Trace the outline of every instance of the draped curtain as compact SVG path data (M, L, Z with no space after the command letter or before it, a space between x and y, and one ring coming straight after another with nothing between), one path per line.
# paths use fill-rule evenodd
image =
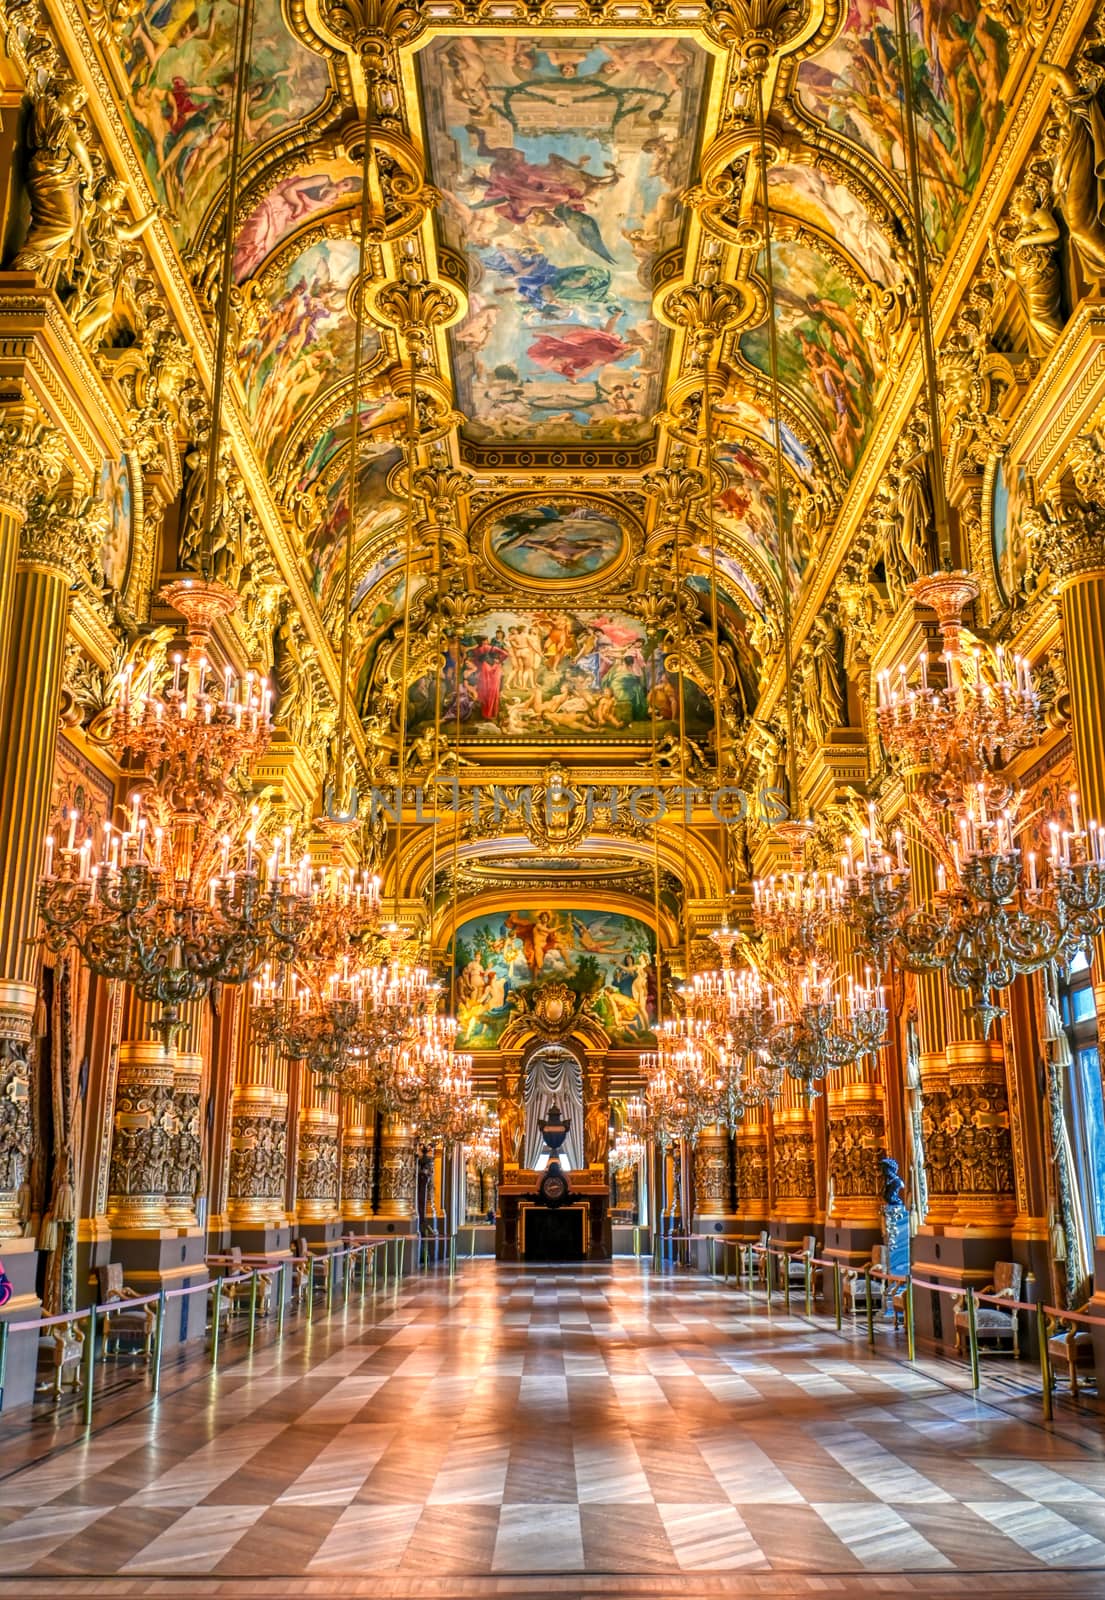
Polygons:
M559 1047L549 1047L536 1052L527 1064L525 1080L525 1140L524 1167L533 1170L543 1149L543 1140L539 1124L546 1119L550 1107L555 1103L570 1122L569 1132L560 1154L565 1167L575 1170L583 1166L583 1119L582 1074L580 1063L572 1053Z

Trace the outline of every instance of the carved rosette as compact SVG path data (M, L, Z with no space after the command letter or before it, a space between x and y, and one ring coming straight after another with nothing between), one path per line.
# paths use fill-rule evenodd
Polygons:
M114 1228L160 1228L172 1225L167 1203L168 1187L173 1170L179 1121L174 1096L174 1057L165 1053L158 1041L131 1041L120 1047L109 1177L108 1218Z

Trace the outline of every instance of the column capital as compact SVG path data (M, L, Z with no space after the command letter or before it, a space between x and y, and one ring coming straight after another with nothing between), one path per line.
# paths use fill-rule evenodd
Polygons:
M50 493L37 493L30 501L19 539L18 560L20 565L51 570L68 580L85 577L95 550L99 545L107 527L107 509L82 491L69 489Z

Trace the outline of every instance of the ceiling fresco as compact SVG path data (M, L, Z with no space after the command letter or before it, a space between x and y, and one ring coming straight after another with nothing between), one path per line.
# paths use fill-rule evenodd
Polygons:
M235 243L234 279L239 285L254 275L271 255L293 234L312 222L336 212L351 211L359 202L361 181L358 167L347 158L335 158L331 156L281 178L261 197L239 228Z
M560 983L582 999L609 1034L612 1045L648 1047L656 1019L655 934L643 921L617 912L557 907L493 912L464 922L458 930L455 948L455 989L459 1024L457 1047L469 1050L494 1049L512 1018L531 1005L538 990Z
M156 192L163 200L183 250L195 245L197 230L226 176L238 6L231 0L156 0L145 7L123 7L124 19L113 33L128 88L125 104L136 143ZM327 61L290 36L278 0L257 0L250 58L251 69L245 144L251 152L324 105L330 94L331 78Z
M651 266L657 255L677 241L682 221L678 193L691 179L707 57L694 43L672 39L565 39L493 35L433 40L418 60L432 181L446 195L441 218L444 235L470 262L469 314L451 335L458 405L466 416L465 431L476 439L529 437L638 439L650 433L661 396L668 339L651 315Z
M778 240L772 245L776 298L780 379L798 396L824 432L838 461L849 475L854 470L873 418L873 403L881 373L874 345L864 335L859 322L862 314L856 283L850 282L834 264L801 243ZM768 342L766 329L758 327L741 337L740 354L762 374L768 373Z
M348 380L354 353L354 323L347 313L346 297L357 270L358 248L351 239L325 239L311 245L288 262L281 275L281 284L253 333L239 350L239 361L256 439L267 465L275 465L284 440L304 410L328 388ZM381 350L378 332L368 327L361 351L365 363L371 363Z
M921 167L925 177L926 229L936 247L943 251L980 177L984 156L1005 113L1001 90L1009 63L1008 34L979 0L924 0L910 11L913 39L912 78L922 134ZM885 172L905 173L899 67L893 0L850 0L840 32L832 43L800 66L797 77L798 98L805 110L857 145Z
M630 534L625 517L619 514L612 502L553 496L524 498L489 516L482 529L482 549L496 569L527 587L573 586L609 580L629 552Z
M654 729L668 735L679 728L678 679L669 669L662 650L639 619L617 611L520 611L505 609L473 617L447 649L441 681L443 721L461 725L467 737L479 739L507 737L555 742L569 736L584 741L614 737L650 740ZM411 686L407 723L413 730L434 722L435 682L431 677L422 677ZM712 715L700 690L689 680L684 684L686 725L699 733L712 725Z
M347 460L343 457L339 468L328 475L314 503L315 516L306 537L306 551L312 574L312 590L326 607L330 589L341 570L349 512L349 490ZM403 547L402 526L406 510L405 502L395 496L389 484L393 472L403 458L398 447L361 440L359 448L358 517L358 546L374 539L386 526L395 525L397 546ZM359 580L354 609L382 576L382 572L370 579L363 576Z
M834 181L812 165L788 164L771 168L768 181L772 210L818 229L845 250L868 278L883 287L894 287L903 275L903 254L900 244L896 246L888 230L877 221L869 208L843 183Z

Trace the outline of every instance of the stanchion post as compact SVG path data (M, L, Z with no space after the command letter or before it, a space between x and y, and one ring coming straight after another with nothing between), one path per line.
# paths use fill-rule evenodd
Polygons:
M397 1251L398 1263L396 1277L396 1287L399 1288L399 1282L403 1275L405 1255L405 1238L399 1234Z
M1036 1307L1037 1328L1042 1388L1041 1396L1043 1417L1045 1421L1051 1421L1053 1417L1053 1376L1049 1351L1046 1316L1043 1304L1039 1303Z
M155 1337L154 1362L152 1378L152 1387L154 1395L159 1392L160 1386L165 1323L167 1307L166 1292L163 1288L159 1293Z
M874 1308L873 1306L871 1268L864 1267L864 1274L867 1334L868 1346L875 1348Z
M838 1260L834 1260L833 1265L834 1309L836 1329L839 1333L842 1329L842 1291L841 1268Z
M813 1315L813 1267L808 1249L805 1253L805 1301L807 1318Z
M211 1348L211 1363L213 1369L217 1367L221 1329L221 1312L222 1278L217 1276L213 1281L212 1341Z
M904 1311L907 1342L907 1357L910 1362L915 1362L916 1356L915 1322L914 1317L913 1283L911 1276L906 1283L904 1302Z
M968 1320L968 1330L971 1383L972 1389L977 1390L980 1386L979 1358L977 1336L977 1318L975 1292L972 1286L966 1288L966 1304Z
M86 1334L85 1367L84 1421L86 1429L90 1429L92 1424L95 1383L95 1356L97 1309L94 1303L89 1309L88 1316L89 1326Z
M255 1341L257 1305L258 1271L255 1267L251 1274L248 1346L252 1351Z
M789 1253L783 1252L778 1259L783 1272L784 1284L784 1306L786 1313L790 1314L791 1306L790 1261Z
M327 1290L326 1307L328 1317L332 1313L335 1273L337 1262L334 1256L329 1254L325 1257L327 1272Z
M0 1322L0 1410L2 1410L4 1389L6 1381L6 1376L8 1353L9 1328L7 1320Z
M282 1340L284 1334L286 1311L286 1303L288 1295L288 1280L287 1275L289 1262L285 1259L280 1265L278 1288L277 1326L276 1335L278 1342Z
M307 1318L309 1322L313 1321L314 1286L315 1269L317 1258L309 1253L308 1258L308 1278L307 1293L308 1297Z

